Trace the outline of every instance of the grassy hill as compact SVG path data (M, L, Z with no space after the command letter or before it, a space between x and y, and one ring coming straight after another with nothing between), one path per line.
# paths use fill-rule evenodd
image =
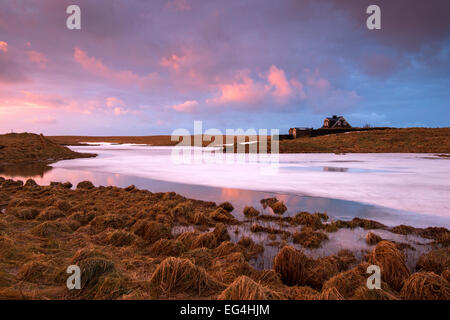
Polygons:
M93 154L75 152L55 142L44 137L45 136L29 133L12 133L10 134L0 135L0 165L6 165L22 163L50 163L61 160L96 156Z
M305 153L309 152L316 153L450 153L450 128L406 128L404 129L397 129L377 130L361 132L353 132L334 134L316 137L309 137L280 141L280 153Z

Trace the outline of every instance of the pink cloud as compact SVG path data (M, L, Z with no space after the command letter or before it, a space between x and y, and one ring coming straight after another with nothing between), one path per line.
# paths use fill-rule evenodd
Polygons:
M177 55L173 55L167 58L165 57L161 58L160 65L164 67L170 68L178 72L180 70L180 66L183 61L185 61L186 57L178 57Z
M5 52L5 53L8 52L8 43L3 41L0 41L0 51Z
M249 75L249 71L241 71L238 76L239 80L238 82L222 84L218 85L221 92L219 97L207 100L208 103L220 104L231 103L242 103L255 104L263 100L267 92L267 88L264 84L255 82Z
M38 65L42 68L45 68L48 62L48 60L44 54L36 51L28 51L26 52L29 60L34 63Z
M87 71L94 75L104 78L109 79L121 84L132 85L136 85L142 88L148 87L153 85L157 77L157 73L153 73L143 76L138 75L132 72L127 70L123 71L114 71L109 68L100 60L94 57L89 57L87 53L79 48L75 48L74 55L75 60Z
M123 115L128 113L128 110L125 109L121 107L115 107L114 110L114 115L119 116L119 115Z
M286 78L284 70L280 69L273 65L272 65L269 70L268 74L267 79L270 85L276 89L271 93L277 101L281 103L285 103L294 93L293 89Z
M194 100L190 100L192 101L186 101L183 103L171 106L170 108L179 112L190 113L192 113L196 111L196 107L198 106L198 101Z
M123 106L124 104L125 103L121 100L117 98L113 97L109 97L107 98L106 99L106 105L111 108L117 106Z

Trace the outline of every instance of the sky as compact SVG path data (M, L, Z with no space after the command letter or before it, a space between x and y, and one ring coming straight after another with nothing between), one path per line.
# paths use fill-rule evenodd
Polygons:
M279 129L283 134L291 127L320 127L325 117L335 114L344 116L353 126L434 127L450 126L450 1L446 0L376 0L221 0L89 0L0 0L0 132L34 132L49 135L140 135L171 134L175 129L184 128L193 131L193 120L203 120L203 129ZM68 30L66 26L66 8L73 3L81 8L81 30ZM366 27L367 7L375 3L381 8L381 30L370 30Z

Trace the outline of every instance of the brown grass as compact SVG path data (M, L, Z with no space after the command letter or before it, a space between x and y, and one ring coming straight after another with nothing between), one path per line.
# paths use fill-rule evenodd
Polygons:
M231 224L237 224L238 222L231 213L224 209L220 207L214 210L215 211L210 212L210 218L211 218L216 221Z
M17 165L17 163L41 163L46 164L61 160L87 157L91 157L96 155L90 154L77 153L43 136L30 133L12 133L10 134L0 135L0 165Z
M312 288L320 290L325 282L329 279L337 274L341 271L338 258L331 256L330 257L322 258L316 260L310 259L306 265L305 279L304 283Z
M421 256L418 261L416 267L416 271L429 271L434 272L438 274L442 273L448 269L450 269L450 248L448 247L446 248L433 250Z
M211 264L208 269L211 274L217 279L222 282L228 284L232 282L241 275L251 276L255 271L249 264L246 260L244 254L241 252L233 252L228 255L217 257L212 260Z
M407 128L405 129L399 129L377 130L357 132L353 132L349 134L341 133L315 137L309 137L280 141L280 153L322 152L331 153L450 153L450 128Z
M234 209L233 205L230 202L226 201L228 202L224 202L219 205L219 207L220 207L229 212L232 212Z
M417 272L412 275L406 279L405 283L400 293L403 298L409 300L450 300L450 285L448 281L432 272Z
M365 283L365 277L363 276L358 268L353 268L353 269L340 273L331 278L323 284L323 291L329 289L336 289L342 297L347 298L352 297L355 293L356 289Z
M212 293L222 290L224 286L219 282L213 278L202 268L195 265L188 259L169 257L162 261L155 270L150 279L150 283L158 297L163 296L168 298L177 293L189 293L194 294L199 297L205 297Z
M253 207L249 206L245 206L243 212L246 217L255 217L259 215L261 213Z
M175 239L161 239L152 244L149 250L150 255L154 256L155 257L179 256L184 253L186 249L185 248L184 244L180 241Z
M306 226L312 228L313 230L322 229L324 226L322 222L322 216L318 214L313 214L306 212L299 212L294 218L294 222L297 224Z
M405 257L403 253L395 247L397 246L391 242L387 241L380 241L377 245L372 251L369 259L369 263L379 266L381 270L381 274L382 280L386 282L389 286L398 291L402 288L404 280L405 280L409 277L410 273L408 269L405 264Z
M332 287L330 288L329 288L322 290L322 292L316 296L316 299L319 300L344 300L344 298L336 288Z
M291 246L284 246L278 253L274 258L273 267L275 271L279 274L282 281L287 285L301 285L305 280L305 275L306 267L308 260L305 254L301 251L297 250Z
M321 246L322 242L329 239L327 235L325 233L318 231L318 232L309 227L305 227L300 231L302 232L295 232L293 235L293 241L295 244L299 244L307 248L318 248Z
M399 300L399 296L398 298L394 293L389 290L387 290L383 289L383 284L381 289L368 289L366 285L363 285L356 289L354 296L351 298L354 300Z
M161 238L167 239L171 238L171 230L170 226L154 221L150 221L140 220L133 225L132 230L133 233L141 237L145 240L151 243L155 242ZM91 222L91 226L94 223L95 219Z
M383 240L381 237L376 234L372 233L373 232L368 232L366 235L365 239L366 243L370 245L374 245L378 243Z
M281 299L281 295L257 283L248 277L246 276L240 276L229 285L218 297L219 300L277 300Z

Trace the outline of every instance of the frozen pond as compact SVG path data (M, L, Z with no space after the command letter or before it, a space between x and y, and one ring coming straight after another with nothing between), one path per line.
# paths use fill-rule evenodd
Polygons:
M284 200L289 209L288 214L294 214L299 211L326 211L330 216L341 219L350 219L356 216L377 220L389 225L406 224L416 226L450 226L450 159L428 154L281 154L269 159L249 159L249 155L229 154L225 155L197 150L193 153L182 151L174 152L174 147L158 147L124 144L118 145L106 144L70 147L75 151L98 153L96 158L78 159L58 162L34 175L31 170L26 174L8 174L12 177L32 177L39 183L48 183L52 181L70 181L74 184L82 180L89 179L97 185L109 185L126 186L130 184L156 192L163 191L174 191L188 197L219 202L229 200L236 206L235 215L239 215L244 205L259 205L259 199L276 194L279 199ZM5 170L1 175L9 176Z

